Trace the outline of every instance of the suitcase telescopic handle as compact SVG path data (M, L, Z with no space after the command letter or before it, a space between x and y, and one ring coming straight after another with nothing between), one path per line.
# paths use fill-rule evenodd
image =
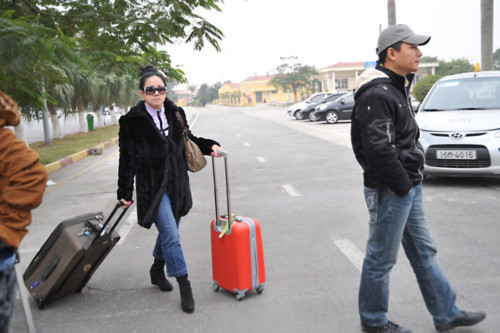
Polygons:
M103 225L103 226L100 230L98 235L94 238L93 243L99 238L102 233L102 231L105 231L111 220L119 208L122 207L122 203L118 202L115 206L113 210ZM132 205L133 201L130 201L128 205L124 208L115 222L109 232L111 234L114 230L125 214L131 205Z
M230 196L230 192L228 172L228 155L227 151L220 150L215 153L211 153L212 161L214 185L215 210L216 216L216 226L220 228L221 222L220 217L218 195L218 191L216 175L215 158L218 157L223 157L224 159L225 172L226 184L226 191L228 214L228 228L230 228L232 223L231 207Z

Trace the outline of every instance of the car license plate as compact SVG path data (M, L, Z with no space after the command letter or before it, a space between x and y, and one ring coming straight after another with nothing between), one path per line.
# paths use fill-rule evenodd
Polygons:
M452 159L467 160L471 160L476 159L476 151L472 150L437 150L436 155L437 153L437 159Z

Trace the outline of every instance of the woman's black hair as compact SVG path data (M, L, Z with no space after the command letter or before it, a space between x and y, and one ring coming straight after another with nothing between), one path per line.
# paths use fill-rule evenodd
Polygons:
M140 67L139 69L140 75L139 73L140 78L139 87L142 92L144 89L144 84L146 80L150 77L155 76L157 76L161 78L165 86L167 85L166 80L163 74L160 72L154 67L150 65L149 65L145 67Z
M387 52L389 48L392 48L399 52L401 50L401 46L403 42L400 41L390 46L383 51L379 54L379 58L378 62L381 64L384 64L386 60Z

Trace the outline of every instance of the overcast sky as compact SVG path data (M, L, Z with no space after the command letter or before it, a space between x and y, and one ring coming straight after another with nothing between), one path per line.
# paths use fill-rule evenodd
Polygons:
M199 87L202 83L212 84L225 81L240 82L251 76L272 74L281 62L280 57L297 56L302 64L314 66L318 69L341 62L373 61L377 59L375 49L380 27L387 28L387 0L310 0L304 1L282 0L226 0L221 6L222 12L199 11L198 13L224 32L224 39L220 42L221 52L217 53L212 46L206 46L201 52L193 51L193 44L166 45L166 49L172 57L172 63L185 71L189 83ZM473 63L480 62L480 0L396 0L396 13L397 23L407 23L417 34L427 34L432 36L431 41L420 49L424 56L436 56L447 61L464 57ZM494 34L493 51L500 47L500 4L496 1L494 11Z

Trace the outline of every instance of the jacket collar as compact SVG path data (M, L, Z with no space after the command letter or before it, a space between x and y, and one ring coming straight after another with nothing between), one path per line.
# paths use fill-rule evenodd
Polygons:
M409 91L413 80L415 75L411 73L405 76L400 75L389 69L385 67L377 61L376 69L384 73L390 78L393 83L394 84L407 95L409 94Z

